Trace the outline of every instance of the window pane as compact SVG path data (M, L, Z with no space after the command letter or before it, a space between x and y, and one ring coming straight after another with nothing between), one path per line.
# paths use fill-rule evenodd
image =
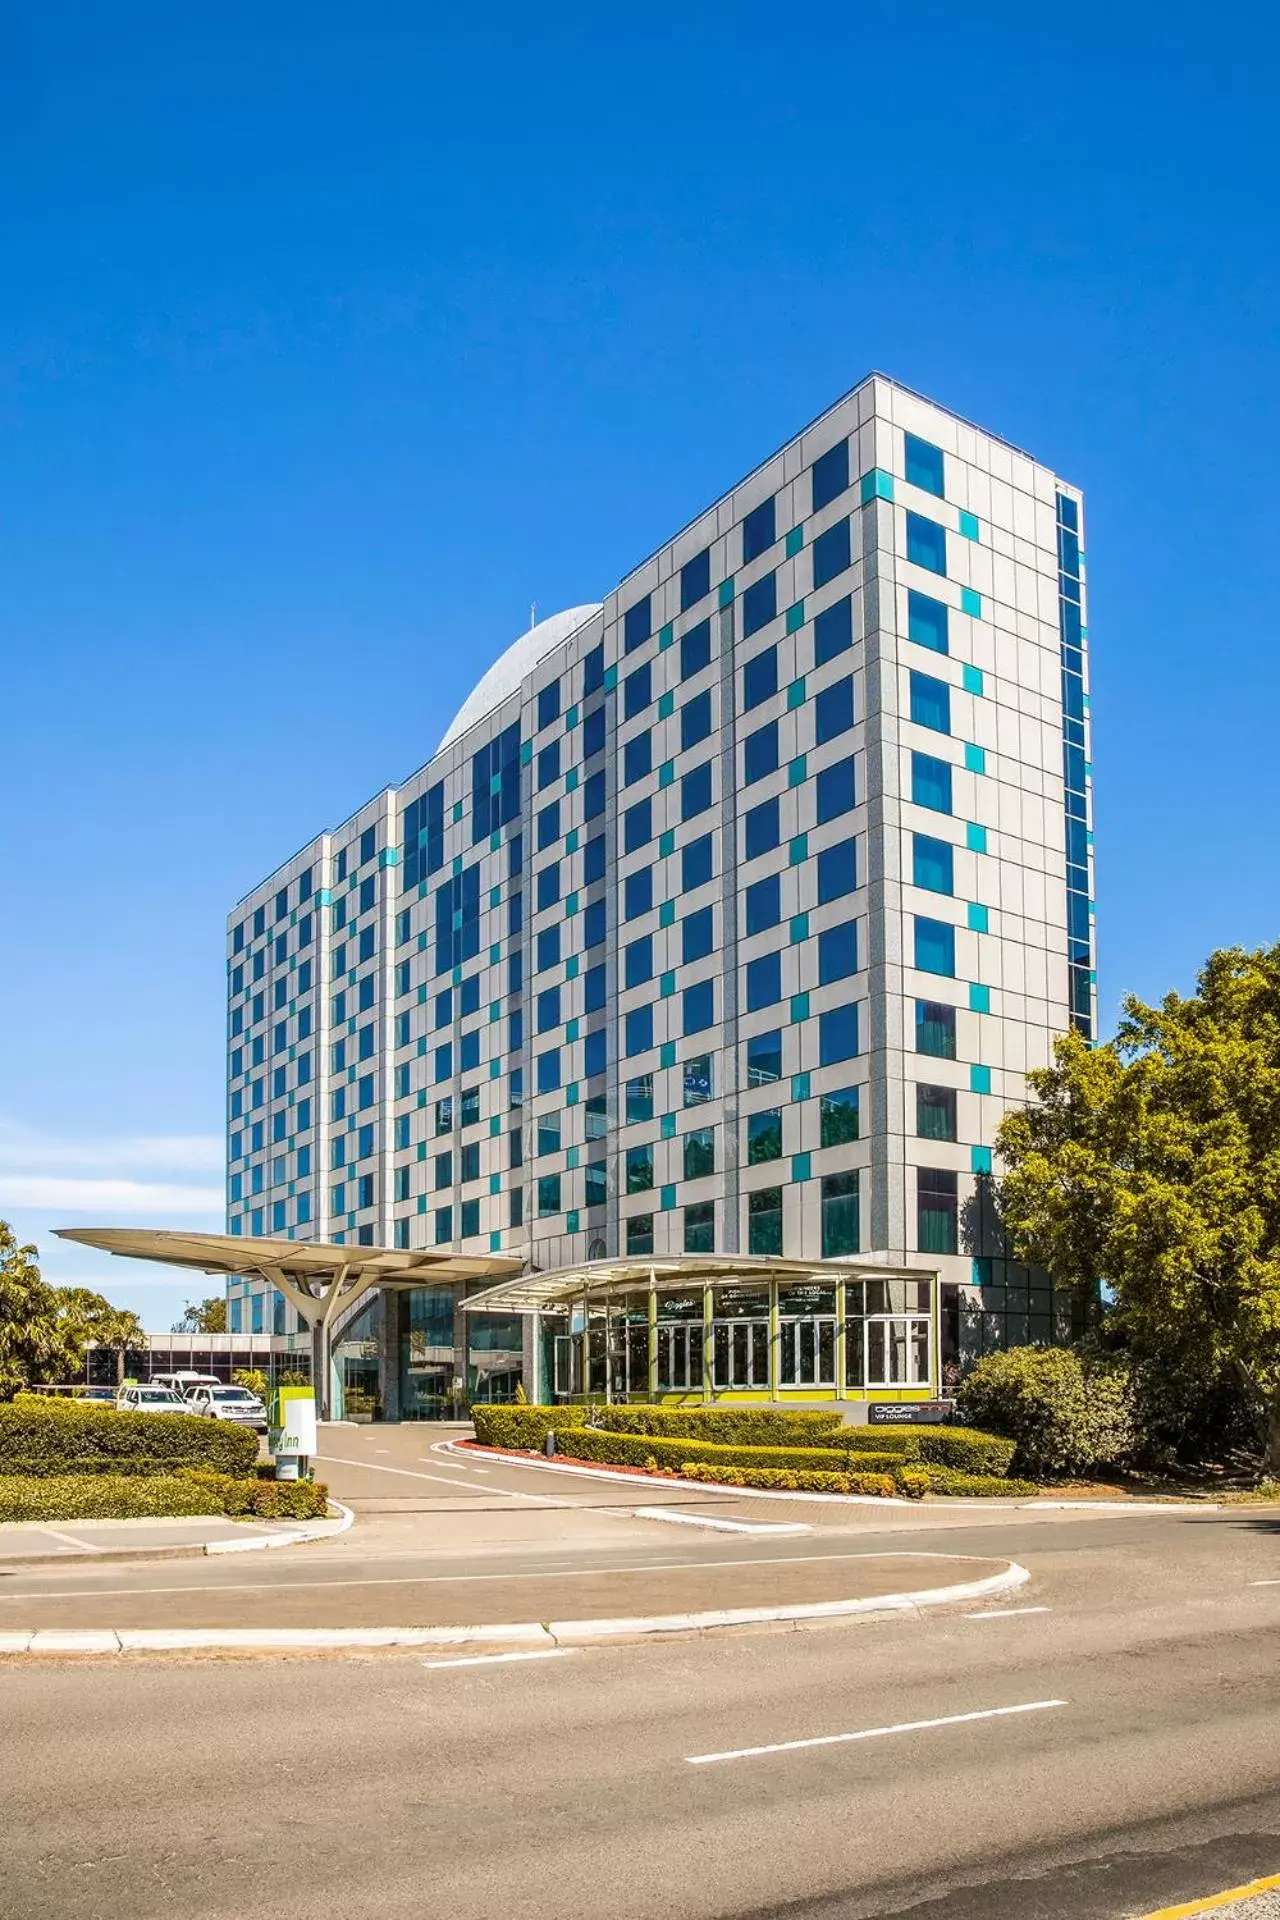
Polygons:
M933 677L912 671L910 675L910 718L916 724L944 733L950 733L949 686Z
M846 517L817 536L813 544L813 587L815 592L847 569L851 563L850 520Z
M818 901L821 906L855 890L857 882L856 871L856 843L854 839L848 839L823 850L818 854Z
M852 757L836 762L818 772L816 783L817 819L819 826L851 809L855 804L854 761Z
M949 652L949 611L944 603L911 588L908 592L908 638L913 642L943 654Z
M767 1110L751 1114L747 1120L747 1158L748 1164L779 1160L783 1154L782 1131L782 1115L780 1110Z
M812 495L811 511L816 513L847 489L849 482L848 442L844 439L814 462L811 469Z
M845 597L817 614L814 620L814 666L821 666L852 645L852 604L850 595Z
M692 1179L707 1177L715 1172L714 1138L714 1128L702 1128L684 1135L683 1157L684 1179Z
M939 575L946 575L946 535L943 526L924 516L908 511L906 517L907 543L907 557L909 561Z
M778 924L780 919L780 875L773 874L748 887L745 894L746 930L748 936L758 933Z
M848 921L824 930L819 934L819 985L826 985L854 974L858 968L856 922Z
M916 915L914 925L914 963L918 970L951 977L955 976L955 930L953 926Z
M744 822L744 857L750 860L777 847L779 843L779 801L774 797L747 811Z
M749 1087L770 1084L782 1079L782 1038L780 1030L773 1031L753 1036L746 1042L747 1082Z
M921 1000L916 1002L916 1052L930 1056L951 1059L956 1059L956 1011L953 1006Z
M912 834L913 884L919 888L950 895L953 891L953 847L948 843L922 834Z
M706 907L693 914L686 916L682 923L682 962L686 964L707 957L713 949L713 908Z
M684 1251L691 1253L709 1253L714 1251L714 1201L706 1201L686 1206L684 1210Z
M820 1145L825 1148L858 1140L860 1115L859 1087L827 1092L821 1096L821 1126Z
M706 834L691 842L681 852L681 878L683 891L689 892L707 883L713 876L713 851L711 834Z
M781 956L778 952L763 955L749 962L746 968L746 1006L748 1013L776 1003L782 999L781 969Z
M911 756L912 803L949 815L952 810L952 770L949 763L914 751Z
M746 663L742 671L742 710L748 711L776 694L778 685L777 668L777 649L774 645Z
M771 496L745 516L743 523L743 565L747 564L767 551L774 544L776 537L775 501Z
M824 1066L855 1057L858 1052L858 1009L855 1002L845 1006L829 1010L820 1016L820 1064Z
M705 548L681 567L681 612L691 608L710 591L710 548Z
M743 754L743 768L744 784L751 784L777 770L779 763L777 722L769 722L763 727L748 735L744 741Z
M904 436L905 446L905 472L908 483L940 498L944 497L944 456L940 448L907 432Z
M742 598L743 639L747 638L770 622L777 614L776 575L772 572L763 576L745 589Z
M711 656L711 628L709 619L701 622L687 631L680 640L681 678L686 679L707 666Z
M928 1085L917 1085L917 1133L918 1137L953 1142L957 1140L957 1106L955 1089Z
M758 1189L748 1194L748 1252L755 1254L782 1254L782 1188Z
M850 675L819 691L815 700L815 738L818 745L824 744L852 726L854 722L853 681Z
M827 1176L821 1181L822 1254L824 1258L835 1258L860 1251L859 1176L856 1170Z

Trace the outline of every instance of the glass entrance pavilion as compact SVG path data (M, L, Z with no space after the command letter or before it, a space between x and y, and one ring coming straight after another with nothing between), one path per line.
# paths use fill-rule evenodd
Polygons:
M536 1333L529 1398L543 1400L658 1401L674 1405L723 1401L766 1401L797 1404L927 1400L937 1395L940 1374L937 1274L927 1269L882 1268L864 1262L787 1260L775 1256L686 1256L663 1259L599 1260L551 1273L531 1273L480 1292L464 1303L464 1310L530 1314Z

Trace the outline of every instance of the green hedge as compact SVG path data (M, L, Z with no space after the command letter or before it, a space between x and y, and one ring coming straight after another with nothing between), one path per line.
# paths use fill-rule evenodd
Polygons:
M726 1406L678 1408L644 1404L592 1408L586 1424L612 1432L686 1436L699 1440L738 1445L797 1445L830 1444L824 1436L841 1428L841 1409L797 1409Z
M905 1460L916 1460L932 1465L950 1467L958 1471L999 1476L1008 1472L1014 1454L1015 1443L1001 1436L957 1426L875 1426L869 1425L844 1428L837 1434L825 1434L811 1443L844 1451L866 1451L892 1453Z
M1035 1483L994 1474L971 1473L946 1467L932 1466L926 1469L929 1481L929 1491L940 1494L973 1497L1025 1498L1036 1495L1037 1489Z
M327 1513L327 1488L315 1482L272 1483L206 1472L181 1471L173 1474L116 1474L104 1472L33 1477L0 1476L0 1521L68 1521L93 1518L112 1519L191 1516L273 1517L314 1518Z
M53 1410L24 1395L21 1403L0 1405L0 1475L45 1476L108 1474L125 1476L170 1474L181 1467L201 1467L233 1476L252 1474L260 1450L256 1433L228 1423L186 1414L159 1415L121 1412L111 1408L65 1404Z
M584 1410L561 1406L517 1405L474 1405L470 1410L477 1440L485 1445L511 1449L540 1449L547 1433L559 1423L565 1424L582 1415Z
M857 1456L841 1456L821 1447L737 1446L660 1435L607 1433L594 1429L563 1427L556 1429L557 1451L568 1458L596 1463L644 1466L651 1460L666 1470L680 1472L690 1460L712 1465L790 1470L891 1472L898 1463L894 1455L862 1453Z
M716 1485L770 1490L872 1495L879 1497L891 1497L895 1490L895 1479L889 1474L862 1471L842 1472L706 1465L698 1462L687 1462L683 1469L685 1475Z

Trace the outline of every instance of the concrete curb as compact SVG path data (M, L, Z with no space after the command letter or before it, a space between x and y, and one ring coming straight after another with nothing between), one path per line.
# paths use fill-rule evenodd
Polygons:
M486 1646L556 1646L602 1643L766 1624L796 1624L920 1612L930 1608L992 1597L1022 1587L1031 1578L1026 1568L1012 1561L996 1574L943 1587L838 1601L667 1615L436 1628L196 1629L39 1629L0 1631L0 1656L192 1651L256 1653ZM946 1555L917 1556L944 1559Z
M329 1506L338 1510L341 1522L337 1527L310 1526L293 1533L252 1536L239 1540L169 1544L150 1548L143 1547L118 1549L95 1547L80 1553L10 1556L0 1559L0 1571L21 1572L59 1566L147 1563L224 1554L285 1548L338 1537L354 1526L355 1514L340 1502L330 1499Z
M463 1457L493 1459L510 1466L544 1470L634 1486L647 1483L707 1490L732 1499L778 1500L848 1504L881 1508L892 1507L931 1511L940 1510L921 1501L889 1496L874 1496L730 1487L685 1476L622 1473L603 1466L587 1466L553 1457L521 1458L498 1449L484 1448L478 1441L462 1447L455 1441L438 1442L438 1451L457 1452ZM964 1506L984 1511L1029 1512L1052 1510L1075 1510L1121 1514L1207 1512L1221 1511L1220 1504L1194 1500L1173 1502L1072 1499L975 1498L957 1495L945 1497L945 1511Z

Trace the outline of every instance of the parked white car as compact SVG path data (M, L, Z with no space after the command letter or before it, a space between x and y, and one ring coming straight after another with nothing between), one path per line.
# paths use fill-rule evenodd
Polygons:
M169 1388L184 1399L188 1396L192 1389L198 1386L215 1386L223 1384L216 1375L189 1370L166 1374L158 1374L153 1376L150 1384Z
M185 1413L191 1411L181 1398L170 1389L152 1385L123 1386L116 1395L115 1404L118 1411L162 1414Z
M185 1402L186 1409L192 1413L254 1427L259 1432L267 1431L267 1415L263 1402L259 1397L243 1387L218 1384L197 1386L188 1391Z

